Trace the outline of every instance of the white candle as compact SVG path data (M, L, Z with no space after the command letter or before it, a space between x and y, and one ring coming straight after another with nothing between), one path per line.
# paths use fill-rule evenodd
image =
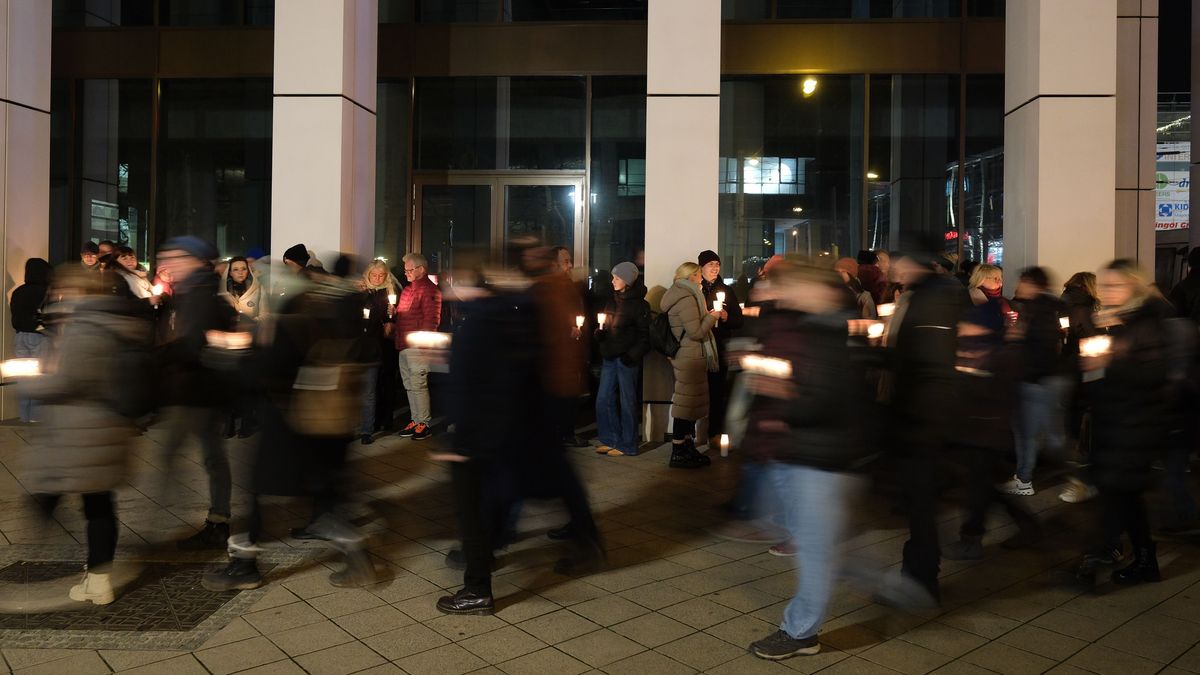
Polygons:
M419 331L408 334L407 341L409 347L421 349L448 349L451 344L451 335L432 331Z
M723 300L719 300L714 301L714 311L719 312L724 311L724 304Z
M778 378L790 378L792 373L791 363L787 360L771 357L766 357L750 354L743 357L741 361L743 369L756 374Z
M163 294L163 285L160 283L152 285L152 295L158 296Z
M1092 337L1086 338L1080 341L1080 355L1086 357L1097 357L1107 354L1111 351L1112 343L1111 337L1107 335L1098 335Z
M369 319L371 315L371 311L370 308L363 308L362 313L362 318L365 320Z
M727 457L729 452L730 438L728 434L721 434L720 439L720 453L722 457Z
M1067 331L1070 327L1070 321L1069 317L1060 317L1059 322L1060 328Z
M739 309L741 309L744 313L745 309L745 303L739 303Z
M577 328L582 328L586 319L583 315L577 315L575 319L575 324Z
M726 295L725 291L718 291L715 295L716 301L722 303L725 301Z
M9 359L0 363L0 376L7 378L33 377L41 374L39 360L34 358Z
M882 337L885 331L885 325L881 322L872 322L867 329L867 336L870 338L878 338Z
M895 314L895 303L885 303L879 305L877 309L879 317L889 317Z
M389 305L395 306L397 302L397 295L394 293L390 293L387 297Z
M600 328L604 328L607 320L607 315L604 313L597 313L597 322Z

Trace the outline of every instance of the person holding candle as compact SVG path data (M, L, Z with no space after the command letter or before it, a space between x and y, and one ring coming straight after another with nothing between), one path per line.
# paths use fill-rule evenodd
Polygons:
M367 386L359 438L363 444L373 443L375 432L391 433L394 429L396 378L398 371L398 354L394 339L394 322L400 287L398 280L392 275L385 261L377 259L368 264L361 281L364 309L368 312L364 317L369 346L378 350L378 365L367 371Z
M1120 560L1119 549L1115 556L1107 548L1124 533L1129 536L1135 557L1131 565L1112 573L1112 580L1119 584L1159 581L1161 577L1143 494L1150 484L1152 461L1167 442L1167 416L1170 369L1167 319L1171 314L1167 303L1158 297L1145 274L1132 260L1115 260L1098 272L1099 298L1103 307L1097 318L1098 327L1112 339L1110 348L1094 355L1081 348L1081 367L1090 386L1089 396L1093 406L1092 474L1098 488L1102 509L1100 549L1091 551L1081 564L1076 576L1087 585L1093 583L1098 564Z
M612 269L613 296L603 312L609 319L596 333L602 364L600 381L596 399L596 414L599 443L597 452L615 456L631 456L637 454L638 421L637 410L639 373L642 359L650 350L649 337L650 308L645 299L647 289L640 279L636 266L630 262L621 262Z
M708 308L708 304L701 289L703 274L701 266L695 263L685 262L677 268L673 285L667 290L660 302L660 310L667 313L672 332L679 336L680 344L678 352L670 360L674 373L674 389L672 397L672 452L669 465L673 468L697 468L710 465L711 459L697 451L695 443L696 421L710 414L709 374L720 372L717 341L712 331L723 313Z
M721 275L722 261L715 251L705 250L699 254L697 261L702 270L701 289L706 302L706 310L715 310L720 318L712 330L717 351L718 369L708 374L709 405L707 431L710 448L718 448L720 436L724 433L729 383L729 366L726 356L728 342L743 325L743 314L740 301L733 289L726 285Z
M407 338L410 333L421 331L436 331L441 323L442 293L428 277L428 263L425 257L418 253L408 253L403 258L403 270L408 283L400 294L394 312L394 344L398 354L398 367L407 395L411 416L410 421L397 434L418 441L428 439L432 434L430 423L432 419L430 397L428 386L428 364L416 351L408 349Z

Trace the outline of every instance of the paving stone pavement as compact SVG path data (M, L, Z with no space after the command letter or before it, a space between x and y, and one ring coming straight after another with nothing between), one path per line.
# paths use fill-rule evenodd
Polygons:
M7 673L538 673L851 673L1200 673L1200 551L1190 544L1168 541L1159 544L1165 582L1122 590L1105 583L1090 595L1059 583L1094 516L1092 505L1061 504L1051 477L1026 504L1039 511L1055 547L1040 551L1008 551L997 545L1015 531L998 513L993 519L984 561L943 563L944 606L939 610L904 612L877 605L862 585L838 583L819 655L772 663L750 656L745 646L774 629L793 590L793 559L769 555L762 544L737 543L709 533L721 524L717 506L730 498L738 481L735 462L714 457L713 467L696 471L669 470L665 447L634 457L612 458L572 449L609 547L609 565L603 572L577 577L558 576L551 568L561 551L542 534L566 518L557 503L527 502L519 528L524 536L501 557L494 582L499 611L492 617L446 617L433 608L436 598L459 585L462 574L443 567L443 554L457 543L446 467L426 458L444 437L421 443L390 437L352 447L351 480L358 519L369 532L381 581L363 589L336 589L326 578L340 564L319 545L288 539L288 529L306 522L309 504L303 500L271 500L266 509L271 566L264 589L230 597L204 622L186 612L164 649L150 631L92 632L72 641L51 630L2 630L25 619L0 616L0 675ZM158 427L137 442L129 485L118 493L122 561L163 561L169 543L203 521L207 487L197 448L189 448L166 476ZM64 500L50 524L35 518L19 480L21 454L37 437L37 429L0 426L0 569L23 561L59 561L38 572L0 571L0 595L13 592L14 575L39 581L81 569L84 523L75 499ZM903 521L878 497L855 504L847 550L857 569L871 569L875 578L897 568L906 536ZM228 441L235 479L235 514L247 509L245 487L254 439ZM941 525L946 541L956 533L960 515L947 503ZM174 558L188 570L223 559L219 554ZM68 573L61 591L75 581Z

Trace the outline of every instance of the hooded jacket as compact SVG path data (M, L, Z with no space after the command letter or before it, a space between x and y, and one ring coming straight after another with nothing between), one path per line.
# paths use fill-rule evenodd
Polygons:
M226 265L221 277L219 288L219 295L232 306L237 313L239 321L246 320L253 321L257 320L264 309L262 288L258 276L254 270L250 270L248 278L250 283L241 295L236 295L231 291L230 266Z
M11 300L11 322L14 330L20 332L40 332L42 325L41 308L45 302L50 280L51 266L45 260L38 258L29 258L25 265L25 283L13 292Z
M646 300L647 289L640 281L613 295L604 310L609 317L604 330L597 331L597 338L601 357L606 359L619 358L627 365L638 365L650 349L649 338L650 308Z

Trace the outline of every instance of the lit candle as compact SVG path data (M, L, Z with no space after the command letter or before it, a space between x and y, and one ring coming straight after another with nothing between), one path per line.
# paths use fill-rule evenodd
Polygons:
M723 291L717 291L715 295L716 302L724 303L727 294Z
M881 322L872 322L867 329L867 336L870 338L878 338L882 337L885 331L885 325Z
M745 303L739 303L739 309L741 309L744 313L745 309Z
M894 303L885 303L879 305L877 309L880 318L893 316L896 308Z
M387 297L389 305L395 306L397 302L397 295L394 293L390 293Z
M724 311L724 304L723 300L717 299L719 300L714 301L714 311L719 312Z
M791 364L788 360L771 357L766 357L750 354L743 357L741 363L743 369L753 373L769 377L782 378L790 378L792 373Z
M152 285L152 295L157 296L162 295L163 291L163 285L161 283Z
M575 319L575 324L577 328L582 328L586 319L583 315L577 315Z
M603 329L606 323L607 319L607 315L604 313L597 313L597 322L600 328Z
M1097 357L1105 355L1111 351L1112 343L1111 337L1107 335L1098 335L1081 340L1079 347L1081 356L1088 357Z
M0 376L7 378L33 377L41 374L39 360L34 358L9 359L0 363Z
M1060 329L1065 330L1069 330L1070 326L1070 321L1069 317L1061 317L1059 320Z
M407 341L409 347L421 349L449 349L451 342L451 337L449 334L430 331L419 331L408 334Z
M364 320L368 320L371 316L371 312L370 308L363 308L362 313L362 317Z
M721 434L720 439L720 453L722 457L727 457L729 452L730 438L728 434Z

